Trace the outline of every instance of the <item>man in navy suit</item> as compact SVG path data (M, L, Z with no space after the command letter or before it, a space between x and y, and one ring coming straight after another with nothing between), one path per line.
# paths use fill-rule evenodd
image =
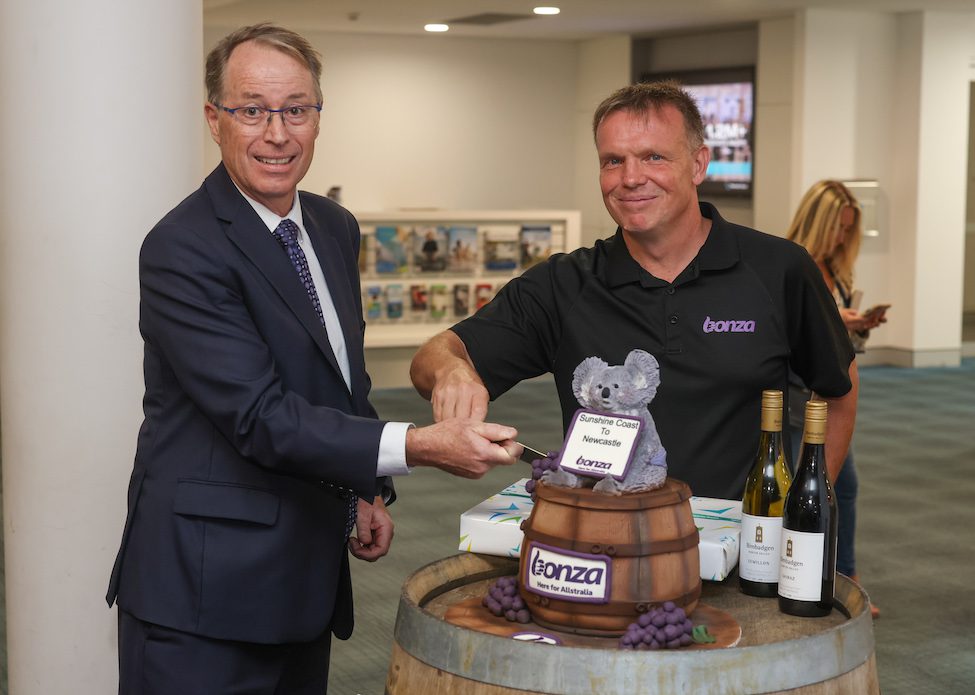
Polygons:
M128 493L128 513L106 600L119 606L120 694L320 694L326 691L331 633L346 639L354 627L348 552L370 562L388 552L394 528L385 506L395 497L388 476L408 473L411 466L430 465L464 477L478 477L495 465L513 463L520 453L514 428L468 419L452 419L424 428L379 420L367 397L371 385L364 368L362 315L357 264L359 229L353 216L331 200L296 191L312 160L321 110L320 58L307 41L290 31L262 23L224 37L207 58L205 117L223 160L198 189L163 218L146 237L140 257L140 328L144 338L145 413ZM353 535L346 529L357 509Z

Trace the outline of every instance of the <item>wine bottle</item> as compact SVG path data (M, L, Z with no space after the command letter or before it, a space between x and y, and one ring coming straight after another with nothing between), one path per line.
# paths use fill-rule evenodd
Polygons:
M755 460L746 482L742 505L742 518L739 572L739 584L742 592L751 596L772 597L777 596L780 558L779 549L782 530L782 517L786 495L792 479L783 451L782 432L783 393L779 390L765 390L762 394L760 439Z
M806 405L802 450L795 478L787 495L783 515L783 526L780 550L779 607L781 611L792 615L814 617L828 615L832 609L835 573L838 517L835 496L826 472L825 443L827 408L825 401L810 400Z

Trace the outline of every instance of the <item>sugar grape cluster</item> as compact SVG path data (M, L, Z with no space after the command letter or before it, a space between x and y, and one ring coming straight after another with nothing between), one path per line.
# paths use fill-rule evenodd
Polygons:
M558 452L548 452L544 458L536 459L531 463L532 469L532 479L526 483L526 491L531 494L533 500L535 498L535 491L536 481L540 479L544 472L558 470L559 466L556 460L558 455Z
M693 625L683 609L668 600L662 605L640 615L638 621L630 624L619 642L620 648L645 650L666 649L673 649L689 645L693 642L692 635Z
M492 614L499 617L504 616L509 622L528 623L531 618L530 613L522 598L518 595L517 580L514 576L500 577L489 587L488 592L482 600L482 605L488 609Z

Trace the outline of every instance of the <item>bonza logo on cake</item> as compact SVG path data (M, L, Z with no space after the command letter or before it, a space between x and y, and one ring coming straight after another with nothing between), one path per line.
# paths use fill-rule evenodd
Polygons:
M594 555L565 551L533 542L529 546L525 585L528 590L540 594L569 601L605 603L609 601L611 558L605 555Z

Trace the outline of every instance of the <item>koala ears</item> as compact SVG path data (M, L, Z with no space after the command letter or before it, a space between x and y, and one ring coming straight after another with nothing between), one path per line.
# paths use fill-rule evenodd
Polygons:
M624 366L634 374L639 374L646 383L638 384L639 388L649 386L654 388L660 384L659 365L655 357L643 350L635 349L630 352L625 359Z
M575 369L573 375L572 387L573 393L578 400L583 390L594 373L600 373L609 366L607 363L598 357L588 357L581 362Z

